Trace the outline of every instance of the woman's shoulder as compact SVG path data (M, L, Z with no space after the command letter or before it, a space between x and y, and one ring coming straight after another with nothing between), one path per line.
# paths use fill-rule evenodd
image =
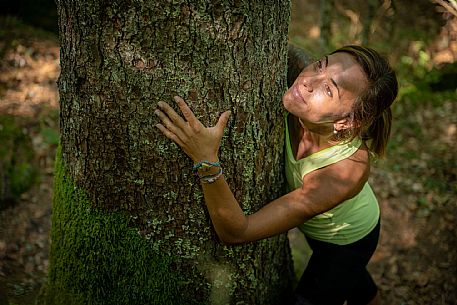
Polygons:
M367 147L363 142L360 147L356 150L354 154L344 159L329 166L329 171L334 171L342 177L340 178L348 178L352 176L357 176L361 176L362 180L365 174L369 174L370 168L370 154ZM361 173L358 175L356 173Z
M370 154L365 144L362 144L358 150L348 157L312 172L304 176L303 177L303 186L305 186L312 181L315 183L318 181L322 184L330 189L338 188L342 193L346 194L344 199L348 199L351 198L360 192L367 181L370 173Z

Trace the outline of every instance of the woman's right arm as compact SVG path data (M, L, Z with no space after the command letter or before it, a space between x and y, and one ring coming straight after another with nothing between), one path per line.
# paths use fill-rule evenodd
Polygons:
M289 230L318 214L328 211L343 201L352 197L360 191L368 176L367 163L359 160L366 160L367 154L365 150L359 150L349 158L313 172L303 177L303 186L269 203L252 215L245 215L222 174L214 183L202 184L205 200L209 213L217 234L222 241L229 244L238 244L270 237ZM218 159L218 151L223 131L228 119L228 114L224 113L215 127L206 128L196 119L192 112L181 98L175 98L185 117L185 122L167 103L161 103L161 109L156 112L163 123L156 126L170 139L174 141L196 162L204 160L215 163Z
M211 184L202 184L206 204L217 234L224 243L231 244L240 244L269 237L286 232L313 217L335 207L342 202L356 195L363 187L368 178L370 168L366 162L359 162L366 159L367 151L359 150L349 158L321 169L311 172L303 177L303 186L267 204L258 211L250 215L245 215L230 189L224 177Z

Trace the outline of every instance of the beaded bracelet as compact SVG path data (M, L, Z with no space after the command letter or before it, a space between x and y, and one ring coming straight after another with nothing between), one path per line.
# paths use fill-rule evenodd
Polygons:
M211 162L207 161L204 160L194 164L193 169L193 170L197 171L199 169L203 169L203 171L207 171L212 167L220 167L221 165L219 161L215 162Z
M205 184L211 184L215 182L222 176L223 172L222 168L221 167L217 173L213 175L209 175L201 177L200 176L200 181Z

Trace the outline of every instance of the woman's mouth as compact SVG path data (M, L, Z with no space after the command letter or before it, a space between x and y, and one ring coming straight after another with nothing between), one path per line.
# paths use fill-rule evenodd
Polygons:
M306 104L305 100L304 99L299 90L299 86L298 85L294 85L292 89L292 93L295 98L302 102Z

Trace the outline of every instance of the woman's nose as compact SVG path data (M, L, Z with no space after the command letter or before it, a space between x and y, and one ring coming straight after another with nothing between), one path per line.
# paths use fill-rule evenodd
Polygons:
M304 77L302 83L308 92L312 92L314 87L315 79L312 77Z

